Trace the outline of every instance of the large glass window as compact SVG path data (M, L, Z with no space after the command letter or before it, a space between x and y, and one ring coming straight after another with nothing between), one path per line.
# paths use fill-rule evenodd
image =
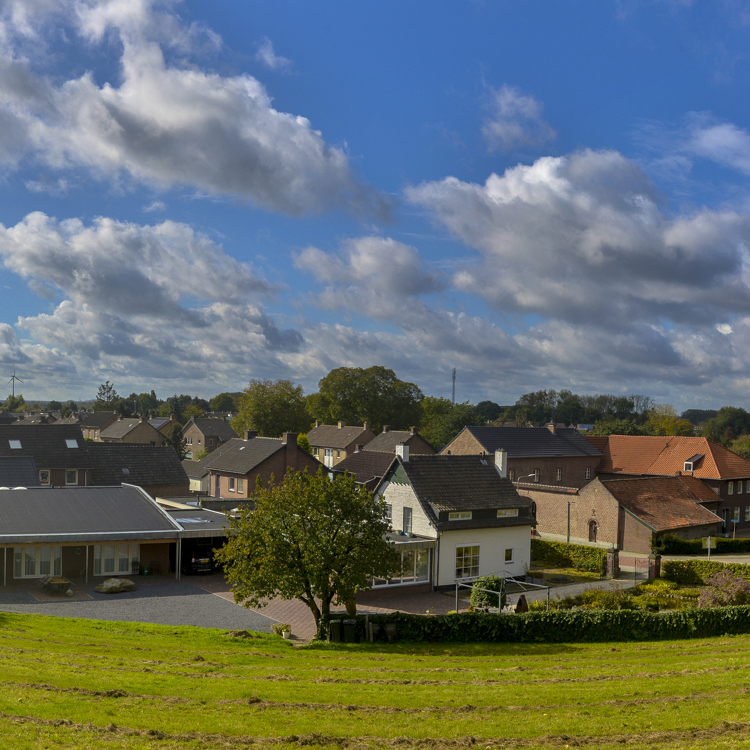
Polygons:
M61 575L61 546L44 546L40 547L15 547L14 552L14 578L38 578L48 575Z
M471 546L456 547L456 579L477 577L479 574L479 563L480 545L473 545Z
M66 470L66 485L78 485L78 469L72 470Z
M415 550L409 550L401 552L401 566L400 575L388 580L384 579L373 579L373 587L377 587L389 585L398 585L423 582L429 581L429 567L430 553L429 549L419 549Z
M139 544L119 544L115 545L94 545L94 576L104 575L109 576L117 574L123 574L130 575L133 567L133 563L139 561Z

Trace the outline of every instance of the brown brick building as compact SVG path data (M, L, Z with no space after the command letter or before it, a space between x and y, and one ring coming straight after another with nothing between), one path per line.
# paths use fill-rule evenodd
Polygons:
M363 447L363 451L374 451L396 455L397 446L402 444L408 447L410 455L434 455L436 451L418 432L416 426L407 431L391 430L389 425L384 425L381 433Z
M324 425L318 420L313 428L306 434L315 457L329 468L334 466L374 439L375 435L369 428L369 423L365 422L362 427L347 425L344 421L340 421L335 425Z
M186 441L186 459L193 459L196 455L204 450L211 453L230 440L238 437L230 423L222 419L212 418L192 418L183 426L182 434Z

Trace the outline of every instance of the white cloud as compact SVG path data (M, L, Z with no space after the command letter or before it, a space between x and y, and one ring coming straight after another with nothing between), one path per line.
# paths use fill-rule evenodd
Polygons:
M286 71L291 67L292 61L275 53L272 41L265 36L258 45L258 50L254 58L266 67L275 71Z
M276 110L265 87L250 75L225 76L167 62L164 47L191 50L197 31L183 28L166 4L113 0L102 3L76 3L76 21L79 32L92 44L102 43L106 33L117 33L122 44L121 84L97 84L91 72L59 84L33 70L30 61L10 51L0 58L0 158L11 164L30 156L54 169L84 167L104 180L123 176L156 187L190 187L204 192L236 197L272 210L298 215L337 207L359 214L387 212L387 201L373 189L361 183L352 172L344 149L327 144L306 118ZM12 15L6 24L14 28Z
M156 200L145 206L141 209L146 213L158 212L165 211L167 207L165 203L161 201Z
M482 132L491 150L509 150L524 146L539 147L556 138L556 133L549 124L542 119L543 105L531 96L523 94L518 88L505 84L499 89L491 89L491 105L492 115L483 122Z

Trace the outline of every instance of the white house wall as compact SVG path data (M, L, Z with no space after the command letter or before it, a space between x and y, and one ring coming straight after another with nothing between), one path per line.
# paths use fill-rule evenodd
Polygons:
M456 547L480 545L479 568L479 576L494 574L500 575L505 571L506 575L517 576L525 575L530 564L530 526L518 526L516 527L476 529L449 531L444 532L440 535L439 548L439 574L438 586L453 585L456 581L455 575ZM505 563L505 549L513 549L513 563Z
M409 506L412 510L412 533L416 535L435 538L437 536L436 531L431 524L415 494L411 485L398 484L391 481L388 485L383 496L384 501L392 506L392 530L401 532L403 524L403 508Z

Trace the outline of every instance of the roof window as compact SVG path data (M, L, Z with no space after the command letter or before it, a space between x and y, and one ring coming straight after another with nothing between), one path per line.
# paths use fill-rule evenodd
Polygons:
M123 467L122 469L122 473L127 476L129 476L130 473L128 468Z
M12 440L12 439L8 441L10 449L22 449L21 441L19 440Z
M65 440L67 448L77 449L79 447L76 439L67 439Z
M694 465L700 461L704 456L704 454L696 454L684 462L684 472L690 472L694 471Z

